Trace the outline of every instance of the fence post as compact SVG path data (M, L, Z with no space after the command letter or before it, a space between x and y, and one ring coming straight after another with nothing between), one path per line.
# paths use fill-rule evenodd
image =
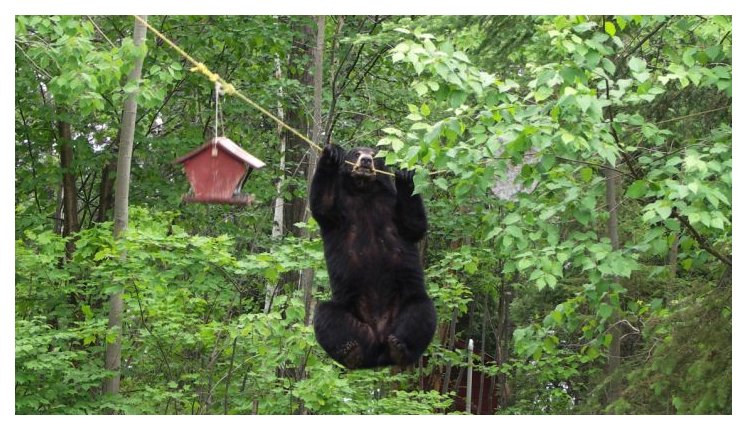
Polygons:
M472 358L474 346L474 342L471 338L468 343L468 362L467 377L466 400L466 413L471 415L471 408L472 386L472 372L473 362Z

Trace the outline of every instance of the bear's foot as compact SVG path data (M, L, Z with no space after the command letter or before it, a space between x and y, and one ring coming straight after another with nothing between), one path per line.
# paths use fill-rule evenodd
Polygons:
M341 357L341 363L350 369L354 369L359 367L363 361L363 356L361 347L357 341L349 341L342 346L338 351L338 356Z
M403 367L410 363L407 362L407 346L400 339L393 335L389 335L387 341L389 348L389 354L391 359L398 365Z

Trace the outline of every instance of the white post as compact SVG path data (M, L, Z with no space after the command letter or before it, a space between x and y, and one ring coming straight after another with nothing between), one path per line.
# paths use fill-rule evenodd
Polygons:
M468 364L467 377L466 400L466 413L471 415L471 408L472 386L472 372L473 362L472 358L474 346L474 342L471 338L468 343Z

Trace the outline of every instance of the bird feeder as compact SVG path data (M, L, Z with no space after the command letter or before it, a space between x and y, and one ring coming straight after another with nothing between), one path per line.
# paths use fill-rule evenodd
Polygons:
M187 202L247 205L253 201L253 195L242 194L241 189L252 170L262 168L266 164L244 150L225 136L210 138L205 144L185 155L175 160L173 162L183 164L186 175L191 185L191 191L183 196L183 201Z

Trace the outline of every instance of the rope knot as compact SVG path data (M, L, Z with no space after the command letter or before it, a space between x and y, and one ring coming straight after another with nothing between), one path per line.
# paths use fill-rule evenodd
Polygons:
M197 64L189 70L192 72L198 72L203 74L207 74L210 72L209 71L206 65L202 63L197 63Z
M233 85L228 83L224 83L223 86L223 92L226 94L230 95L234 95L236 94L236 90L234 86Z
M203 63L198 63L189 70L192 72L198 72L204 75L209 78L213 82L217 82L221 80L220 76L216 73L211 72L207 66Z

